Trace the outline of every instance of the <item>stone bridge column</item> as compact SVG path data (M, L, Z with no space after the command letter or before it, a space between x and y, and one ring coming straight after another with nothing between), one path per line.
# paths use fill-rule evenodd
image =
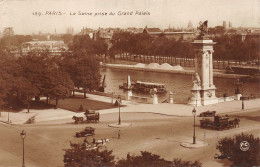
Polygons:
M209 87L213 86L213 60L212 55L214 51L212 50L210 51L209 52Z
M197 81L193 81L194 85L191 91L192 92L192 96L190 99L189 104L193 105L197 104L206 105L218 103L218 99L215 95L215 93L216 87L214 86L213 79L213 45L216 43L204 36L199 39L194 40L193 44L196 52L195 59L196 59L195 63L195 75L197 72L199 76L201 81L201 86Z

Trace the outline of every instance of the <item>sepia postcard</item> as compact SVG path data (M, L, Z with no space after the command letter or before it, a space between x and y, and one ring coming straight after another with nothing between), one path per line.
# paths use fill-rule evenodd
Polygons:
M0 167L157 167L260 167L260 0L84 0L0 0Z

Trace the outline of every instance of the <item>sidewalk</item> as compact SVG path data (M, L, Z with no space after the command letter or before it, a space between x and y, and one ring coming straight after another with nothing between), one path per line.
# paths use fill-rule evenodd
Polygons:
M249 110L258 108L260 111L260 99L255 99L253 100L244 100L245 108L246 109L242 110L242 101L238 100L224 102L206 106L201 106L195 107L184 104L171 104L167 103L151 104L146 104L138 103L126 100L122 100L122 105L126 105L126 107L121 107L121 112L137 112L148 113L155 113L172 116L193 116L191 111L195 108L197 112L196 111L196 115L198 115L202 112L209 110L213 111L217 111L217 114L229 113L238 112L246 112ZM111 99L110 97L106 97L89 94L88 93L87 97L93 100L101 101L111 103ZM99 110L100 114L113 113L118 112L118 108L113 108L109 109Z
M72 118L74 116L82 116L85 114L81 113L75 113L67 110L59 109L51 109L39 110L35 110L31 109L29 114L28 112L27 114L27 109L25 109L17 113L9 112L9 123L8 120L8 112L2 111L1 113L0 122L3 123L14 125L15 124L25 124L27 120L35 116L35 123L37 123L45 121L50 121L55 120Z
M195 107L196 111L196 115L199 115L200 113L208 110L217 111L217 114L228 114L240 112L248 112L252 109L260 109L260 99L253 100L245 100L244 102L245 106L245 110L241 110L242 102L237 100L233 101L219 103L214 105L194 107L183 104L170 104L166 103L154 104L143 104L125 100L122 100L121 112L140 113L153 113L171 116L187 117L192 116L192 111ZM66 119L70 119L74 116L80 116L84 117L84 113L77 113L66 110L60 109L35 110L30 110L30 113L26 113L26 109L22 111L17 113L9 113L9 120L11 120L11 124L24 124L27 120L33 116L35 116L36 123L47 121ZM110 103L111 103L111 98L109 97L100 96L91 94L87 94L88 99ZM106 109L97 111L101 114L116 113L118 112L118 108L112 108L110 109ZM0 122L7 123L8 117L8 112L1 112Z
M164 115L175 116L185 117L186 116L193 116L191 111L195 108L197 112L196 111L196 115L198 115L202 112L209 110L213 111L217 111L217 114L228 114L236 112L247 112L248 110L255 109L259 109L260 111L260 99L254 99L256 100L252 100L244 101L245 107L244 111L241 109L242 107L241 101L234 101L224 102L216 104L205 106L194 107L183 104L174 104L162 103L154 105L152 104L129 104L125 107L121 108L121 112L134 112L151 113L155 113ZM101 114L118 112L118 108L114 108L112 109L108 109L100 111ZM123 103L124 105L124 100Z

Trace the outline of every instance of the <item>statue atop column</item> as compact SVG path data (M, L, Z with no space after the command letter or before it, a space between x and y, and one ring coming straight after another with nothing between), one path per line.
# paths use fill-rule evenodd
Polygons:
M194 47L195 54L194 58L195 66L195 72L193 76L193 86L191 90L192 95L190 99L189 100L189 104L194 106L205 105L215 104L218 103L218 99L215 94L216 87L215 86L213 82L213 45L217 43L216 42L212 42L214 41L208 37L208 22L207 20L203 22L200 22L198 27L197 27L199 34L199 36L192 43Z
M199 38L206 36L208 33L208 21L207 20L202 23L200 20L200 23L198 24L200 24L197 28L197 30L201 31L199 33Z

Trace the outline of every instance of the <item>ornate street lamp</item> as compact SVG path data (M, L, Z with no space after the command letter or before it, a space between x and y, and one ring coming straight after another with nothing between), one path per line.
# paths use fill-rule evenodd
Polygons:
M194 127L193 140L193 144L196 144L195 129L195 118L196 114L196 110L195 107L192 111L192 113L194 117Z
M119 112L118 125L121 125L121 122L120 111L121 97L119 94L118 98L118 102Z
M20 135L23 141L23 162L22 167L25 167L24 158L24 140L26 136L26 133L24 131L23 129Z
M235 82L235 83L237 87L237 89L235 91L236 94L239 94L240 93L239 86L241 86L242 92L240 99L242 99L242 111L244 108L244 100L243 91L244 85L242 81L240 81L239 77Z
M242 111L244 108L244 101L243 90L244 86L242 82L241 81L242 94Z
M240 94L239 86L241 83L239 79L239 78L233 83L236 85L235 94Z

